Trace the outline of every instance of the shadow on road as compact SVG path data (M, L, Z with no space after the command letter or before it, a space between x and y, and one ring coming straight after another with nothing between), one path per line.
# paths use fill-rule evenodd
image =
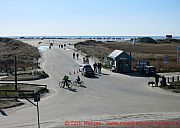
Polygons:
M79 86L78 87L88 88L87 87L83 85L81 85Z
M74 92L79 92L75 89L66 87L65 88L61 87L60 88L68 90Z
M103 75L108 75L110 74L104 73L100 73Z
M86 78L93 79L98 79L100 78L96 75L92 76L94 77L88 77Z
M6 111L3 111L1 108L0 111L0 112L3 116L7 116L8 115L4 112Z
M149 77L139 72L131 72L129 73L122 73L125 75L137 77Z
M101 74L97 74L95 75L101 76L106 75L110 75L105 73L99 73Z
M71 89L67 89L73 92L77 92L77 90L72 88L69 88Z

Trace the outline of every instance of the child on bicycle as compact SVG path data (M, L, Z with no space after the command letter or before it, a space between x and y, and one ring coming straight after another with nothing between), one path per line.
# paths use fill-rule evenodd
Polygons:
M78 75L76 80L78 84L79 84L81 80L79 76Z

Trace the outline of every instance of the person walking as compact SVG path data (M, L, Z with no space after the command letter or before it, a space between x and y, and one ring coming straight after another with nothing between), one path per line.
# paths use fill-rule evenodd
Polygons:
M83 63L85 64L85 60L86 61L84 57L83 59Z
M102 66L101 68L101 63L99 63L97 64L98 74L101 74L101 70Z
M86 64L89 64L89 60L90 59L86 58Z
M73 53L73 59L75 59L75 53Z
M165 76L162 76L162 80L160 81L161 85L162 86L166 86L167 84L166 85L166 80Z
M155 76L155 85L158 86L159 80L159 75L157 73Z
M93 65L94 71L94 73L97 73L97 65L96 61Z
M78 60L79 55L78 52L76 55L76 56Z

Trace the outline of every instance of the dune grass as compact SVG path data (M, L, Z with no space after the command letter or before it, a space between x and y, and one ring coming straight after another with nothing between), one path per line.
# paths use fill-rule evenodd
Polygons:
M132 62L132 68L135 68L135 65L137 61L142 60L149 61L151 65L154 65L157 69L158 72L171 72L180 71L180 63L177 63L176 56L177 58L177 53L176 49L177 45L180 45L180 44L174 43L163 43L153 44L139 43L135 45L131 44L133 43L123 42L100 42L92 41L91 43L84 41L86 42L80 42L74 45L77 50L81 50L83 53L87 54L92 57L96 57L100 60L104 62L109 54L114 50L117 49L122 50L130 54L131 53L133 59ZM167 56L168 60L168 63L164 63L164 61L163 61L165 56Z

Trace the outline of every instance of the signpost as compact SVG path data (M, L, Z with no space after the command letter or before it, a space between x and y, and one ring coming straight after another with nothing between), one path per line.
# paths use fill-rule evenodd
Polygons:
M37 108L37 112L38 124L38 128L40 128L40 121L39 108L38 102L40 101L40 95L38 94L39 95L35 95L34 99L35 100L33 101L38 103L35 105Z
M39 108L38 102L40 101L40 94L39 94L34 95L33 99L34 97L34 102L37 102L37 104L35 104L27 98L23 92L20 92L23 94L24 98L25 99L31 103L35 106L37 107L37 112L38 124L38 128L40 128L40 121ZM14 65L15 71L15 91L18 91L17 84L17 58L15 55L15 61ZM16 98L17 100L17 97Z
M39 108L40 94L35 94L34 91L26 90L9 90L5 89L7 90L0 90L0 92L6 93L5 94L5 95L1 97L0 95L0 98L4 99L7 98L16 98L18 97L22 99L25 99L32 104L37 107L37 122L38 128L40 128L40 115ZM8 96L8 94L16 93L14 92L18 93L18 96ZM34 100L34 102L29 99L32 99L33 98ZM31 94L31 96L29 96L30 92ZM36 103L36 104L34 103L35 101ZM28 95L26 95L27 93Z
M26 97L23 93L24 97L24 99L25 99L35 106L37 107L37 114L38 124L38 128L40 128L40 117L39 110L39 106L38 102L40 101L40 94L34 94L33 99L34 97L34 102L37 102L37 104L33 103L32 101L27 98Z
M163 56L163 63L166 64L168 63L168 57L167 56Z

